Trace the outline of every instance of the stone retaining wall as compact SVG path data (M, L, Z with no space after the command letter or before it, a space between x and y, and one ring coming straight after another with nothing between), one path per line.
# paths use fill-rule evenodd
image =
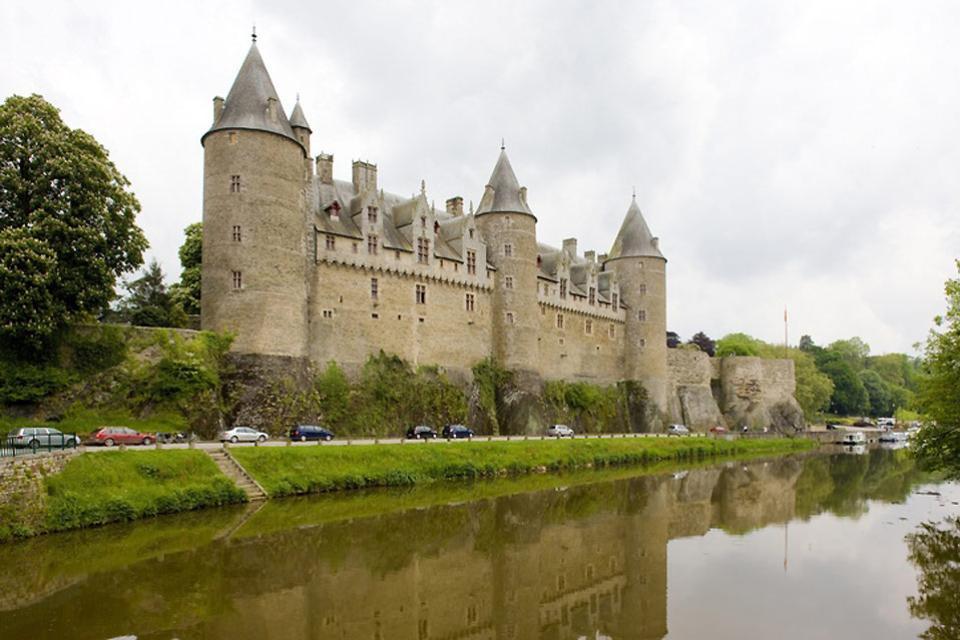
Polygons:
M10 458L0 459L0 529L7 529L8 533L16 534L20 532L35 531L42 528L45 511L46 493L43 480L47 476L61 472L69 460L76 455L76 450L69 450Z

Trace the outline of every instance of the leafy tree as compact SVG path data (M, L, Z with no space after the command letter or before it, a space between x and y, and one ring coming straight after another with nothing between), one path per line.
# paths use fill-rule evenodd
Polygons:
M171 295L187 314L200 314L201 286L202 236L202 223L193 223L184 229L185 239L178 252L182 269L180 281L170 287Z
M114 283L118 277L142 264L142 255L148 243L134 220L141 206L129 188L129 182L109 159L108 152L88 133L65 126L57 109L36 94L29 97L11 96L0 107L0 230L3 246L0 265L0 325L1 336L37 347L64 324L102 312L114 295Z
M743 333L733 333L725 336L716 342L716 355L720 357L731 356L760 356L764 348L764 344L759 340Z
M702 351L712 357L715 355L716 343L703 332L702 331L693 335L688 343L697 345L700 349Z
M798 346L800 350L807 352L813 352L818 348L815 344L811 336L805 334L801 336Z
M187 320L182 309L174 300L164 283L164 275L157 261L153 260L140 278L124 285L129 294L119 305L119 315L133 325L155 327L183 327Z
M813 356L808 353L798 349L790 349L788 355L794 361L796 385L795 397L809 420L817 414L825 410L829 407L834 388L833 382L828 376L817 369Z
M922 523L917 531L906 536L910 561L919 569L918 584L918 595L907 598L910 611L914 617L931 620L933 624L919 636L926 640L946 640L960 637L960 609L957 605L960 600L960 518L948 518L941 526L934 523Z
M838 340L832 343L827 347L827 351L836 355L849 364L856 373L865 368L867 359L870 350L869 346L858 337L854 337L846 340Z
M677 348L681 344L681 340L679 336L676 332L670 331L666 331L666 339L667 347L671 349Z
M829 409L835 413L842 415L860 415L869 409L869 397L863 383L850 363L833 352L827 351L817 363L818 368L832 380L834 387Z
M953 477L960 477L960 279L949 279L945 285L947 313L934 319L935 327L928 336L924 352L924 375L920 384L919 404L934 422L925 426L916 438L915 447L916 456L928 467L945 469ZM960 260L956 266L960 271Z
M876 371L868 370L864 370L859 373L859 377L867 392L869 400L869 411L870 415L875 417L892 415L893 411L892 395L890 391L889 386Z

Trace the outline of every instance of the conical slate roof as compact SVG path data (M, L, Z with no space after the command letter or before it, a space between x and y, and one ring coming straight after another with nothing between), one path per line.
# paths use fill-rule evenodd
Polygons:
M608 255L608 259L631 257L655 257L665 259L658 246L643 216L634 196L612 248Z
M299 143L294 135L258 49L255 41L251 46L228 95L221 115L204 137L215 131L229 129L245 129L272 132L289 138ZM272 118L268 113L268 102L271 98L276 100L276 115Z
M503 148L488 183L488 188L483 197L476 213L477 215L494 212L523 213L533 215L521 194L521 188L504 149Z
M300 103L299 98L298 99L290 117L290 121L291 127L300 127L306 129L312 133L312 130L307 121Z

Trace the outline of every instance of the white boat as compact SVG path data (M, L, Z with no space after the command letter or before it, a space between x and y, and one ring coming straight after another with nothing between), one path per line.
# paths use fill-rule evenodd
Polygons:
M856 431L846 431L841 435L840 444L847 445L860 445L866 443L866 437L862 432Z
M908 433L889 431L880 435L879 440L882 443L902 443L907 441L909 437Z

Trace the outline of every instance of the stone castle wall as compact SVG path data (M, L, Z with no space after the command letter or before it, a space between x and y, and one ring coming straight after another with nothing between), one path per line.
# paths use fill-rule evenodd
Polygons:
M586 381L600 384L610 384L622 379L623 358L624 325L621 319L575 310L556 307L540 303L538 340L540 372L545 378ZM562 315L562 329L558 319Z

